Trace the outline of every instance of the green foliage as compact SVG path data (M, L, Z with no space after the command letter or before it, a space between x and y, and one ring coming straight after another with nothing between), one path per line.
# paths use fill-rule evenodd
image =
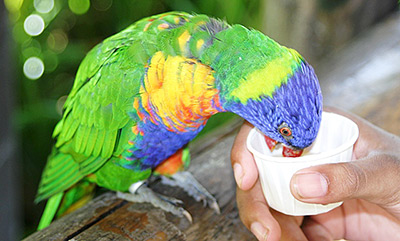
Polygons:
M80 0L53 0L44 1L30 0L3 0L9 12L10 29L14 44L13 48L16 65L14 69L17 82L18 105L14 117L15 128L19 131L22 142L22 156L23 160L25 223L27 230L35 230L41 211L33 203L34 197L42 171L54 141L50 138L57 121L61 119L63 104L72 86L79 65L86 53L105 38L125 28L137 20L150 15L173 10L201 13L223 19L230 23L239 23L252 28L260 28L262 17L260 9L261 0L117 0ZM234 118L233 114L221 114L211 118L203 133L212 131L227 120ZM24 27L25 20L32 14L37 14L44 24L42 29L34 28L25 32ZM35 57L42 61L43 65L38 62L26 68L24 76L24 65L29 57ZM35 32L32 36L26 33L31 31ZM29 27L41 26L36 24Z

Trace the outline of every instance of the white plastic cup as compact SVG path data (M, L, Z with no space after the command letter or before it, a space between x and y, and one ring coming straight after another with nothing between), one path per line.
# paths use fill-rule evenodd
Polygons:
M317 165L332 163L350 162L352 156L353 146L357 139L359 134L358 126L351 120L343 116L333 113L323 112L319 132L316 139L312 145L305 149L302 156L294 158L282 156L282 147L277 147L272 153L269 149L265 141L264 136L258 129L254 128L250 131L247 140L247 147L254 157L257 165L264 195L270 207L282 213L294 216L298 216L313 215L327 212L341 205L342 202L333 203L325 205L319 204L313 204L301 202L294 198L290 190L290 181L294 173L301 169Z

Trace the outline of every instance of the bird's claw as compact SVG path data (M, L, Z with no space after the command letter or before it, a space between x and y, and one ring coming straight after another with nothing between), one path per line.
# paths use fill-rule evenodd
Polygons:
M220 208L217 202L215 201L211 203L209 203L210 208L214 210L217 214L218 214L222 213L220 212Z
M187 211L183 209L182 215L190 222L191 225L193 223L193 219L190 213Z
M162 183L171 186L178 186L182 188L188 195L194 198L197 202L202 202L204 206L208 205L212 209L218 214L220 214L220 209L216 200L189 172L177 172L170 178L162 176L161 179Z
M173 214L180 217L184 217L191 223L193 222L193 218L189 212L183 208L178 206L180 204L184 204L181 200L156 193L149 188L145 185L140 185L135 191L135 193L131 193L117 192L117 197L131 202L147 203L151 203L153 206L158 207L165 211Z

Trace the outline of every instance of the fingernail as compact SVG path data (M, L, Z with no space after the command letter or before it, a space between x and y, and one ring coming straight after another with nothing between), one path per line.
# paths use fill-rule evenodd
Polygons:
M307 198L313 198L322 197L326 195L328 188L328 181L326 177L320 173L318 172L310 172L306 173L299 173L295 174L294 179L294 188L297 193L300 197Z
M242 166L238 163L236 163L233 165L234 175L237 185L240 187L238 188L241 188L242 182L244 175Z
M251 224L250 228L252 233L256 236L258 240L262 240L263 241L267 240L268 236L268 234L269 230L262 225L262 224L258 222L255 222Z

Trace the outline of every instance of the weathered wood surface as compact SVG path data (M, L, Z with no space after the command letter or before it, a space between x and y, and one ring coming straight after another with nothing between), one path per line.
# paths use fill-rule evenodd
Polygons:
M178 218L146 204L131 203L117 199L112 192L103 194L81 209L56 221L49 227L30 236L25 240L160 240L255 240L251 233L242 225L239 217L235 199L235 185L230 163L230 149L239 123L233 123L216 136L206 137L207 141L200 146L193 146L194 157L189 170L217 199L221 208L221 215L217 215L189 197L182 190L164 186L159 183L151 183L152 187L155 191L184 200L184 206L193 216L192 226L184 219ZM323 92L326 104L340 107L355 112L396 135L400 135L400 71L398 67L400 62L400 17L398 14L363 36L348 47L333 55L319 65L318 72L321 80Z

